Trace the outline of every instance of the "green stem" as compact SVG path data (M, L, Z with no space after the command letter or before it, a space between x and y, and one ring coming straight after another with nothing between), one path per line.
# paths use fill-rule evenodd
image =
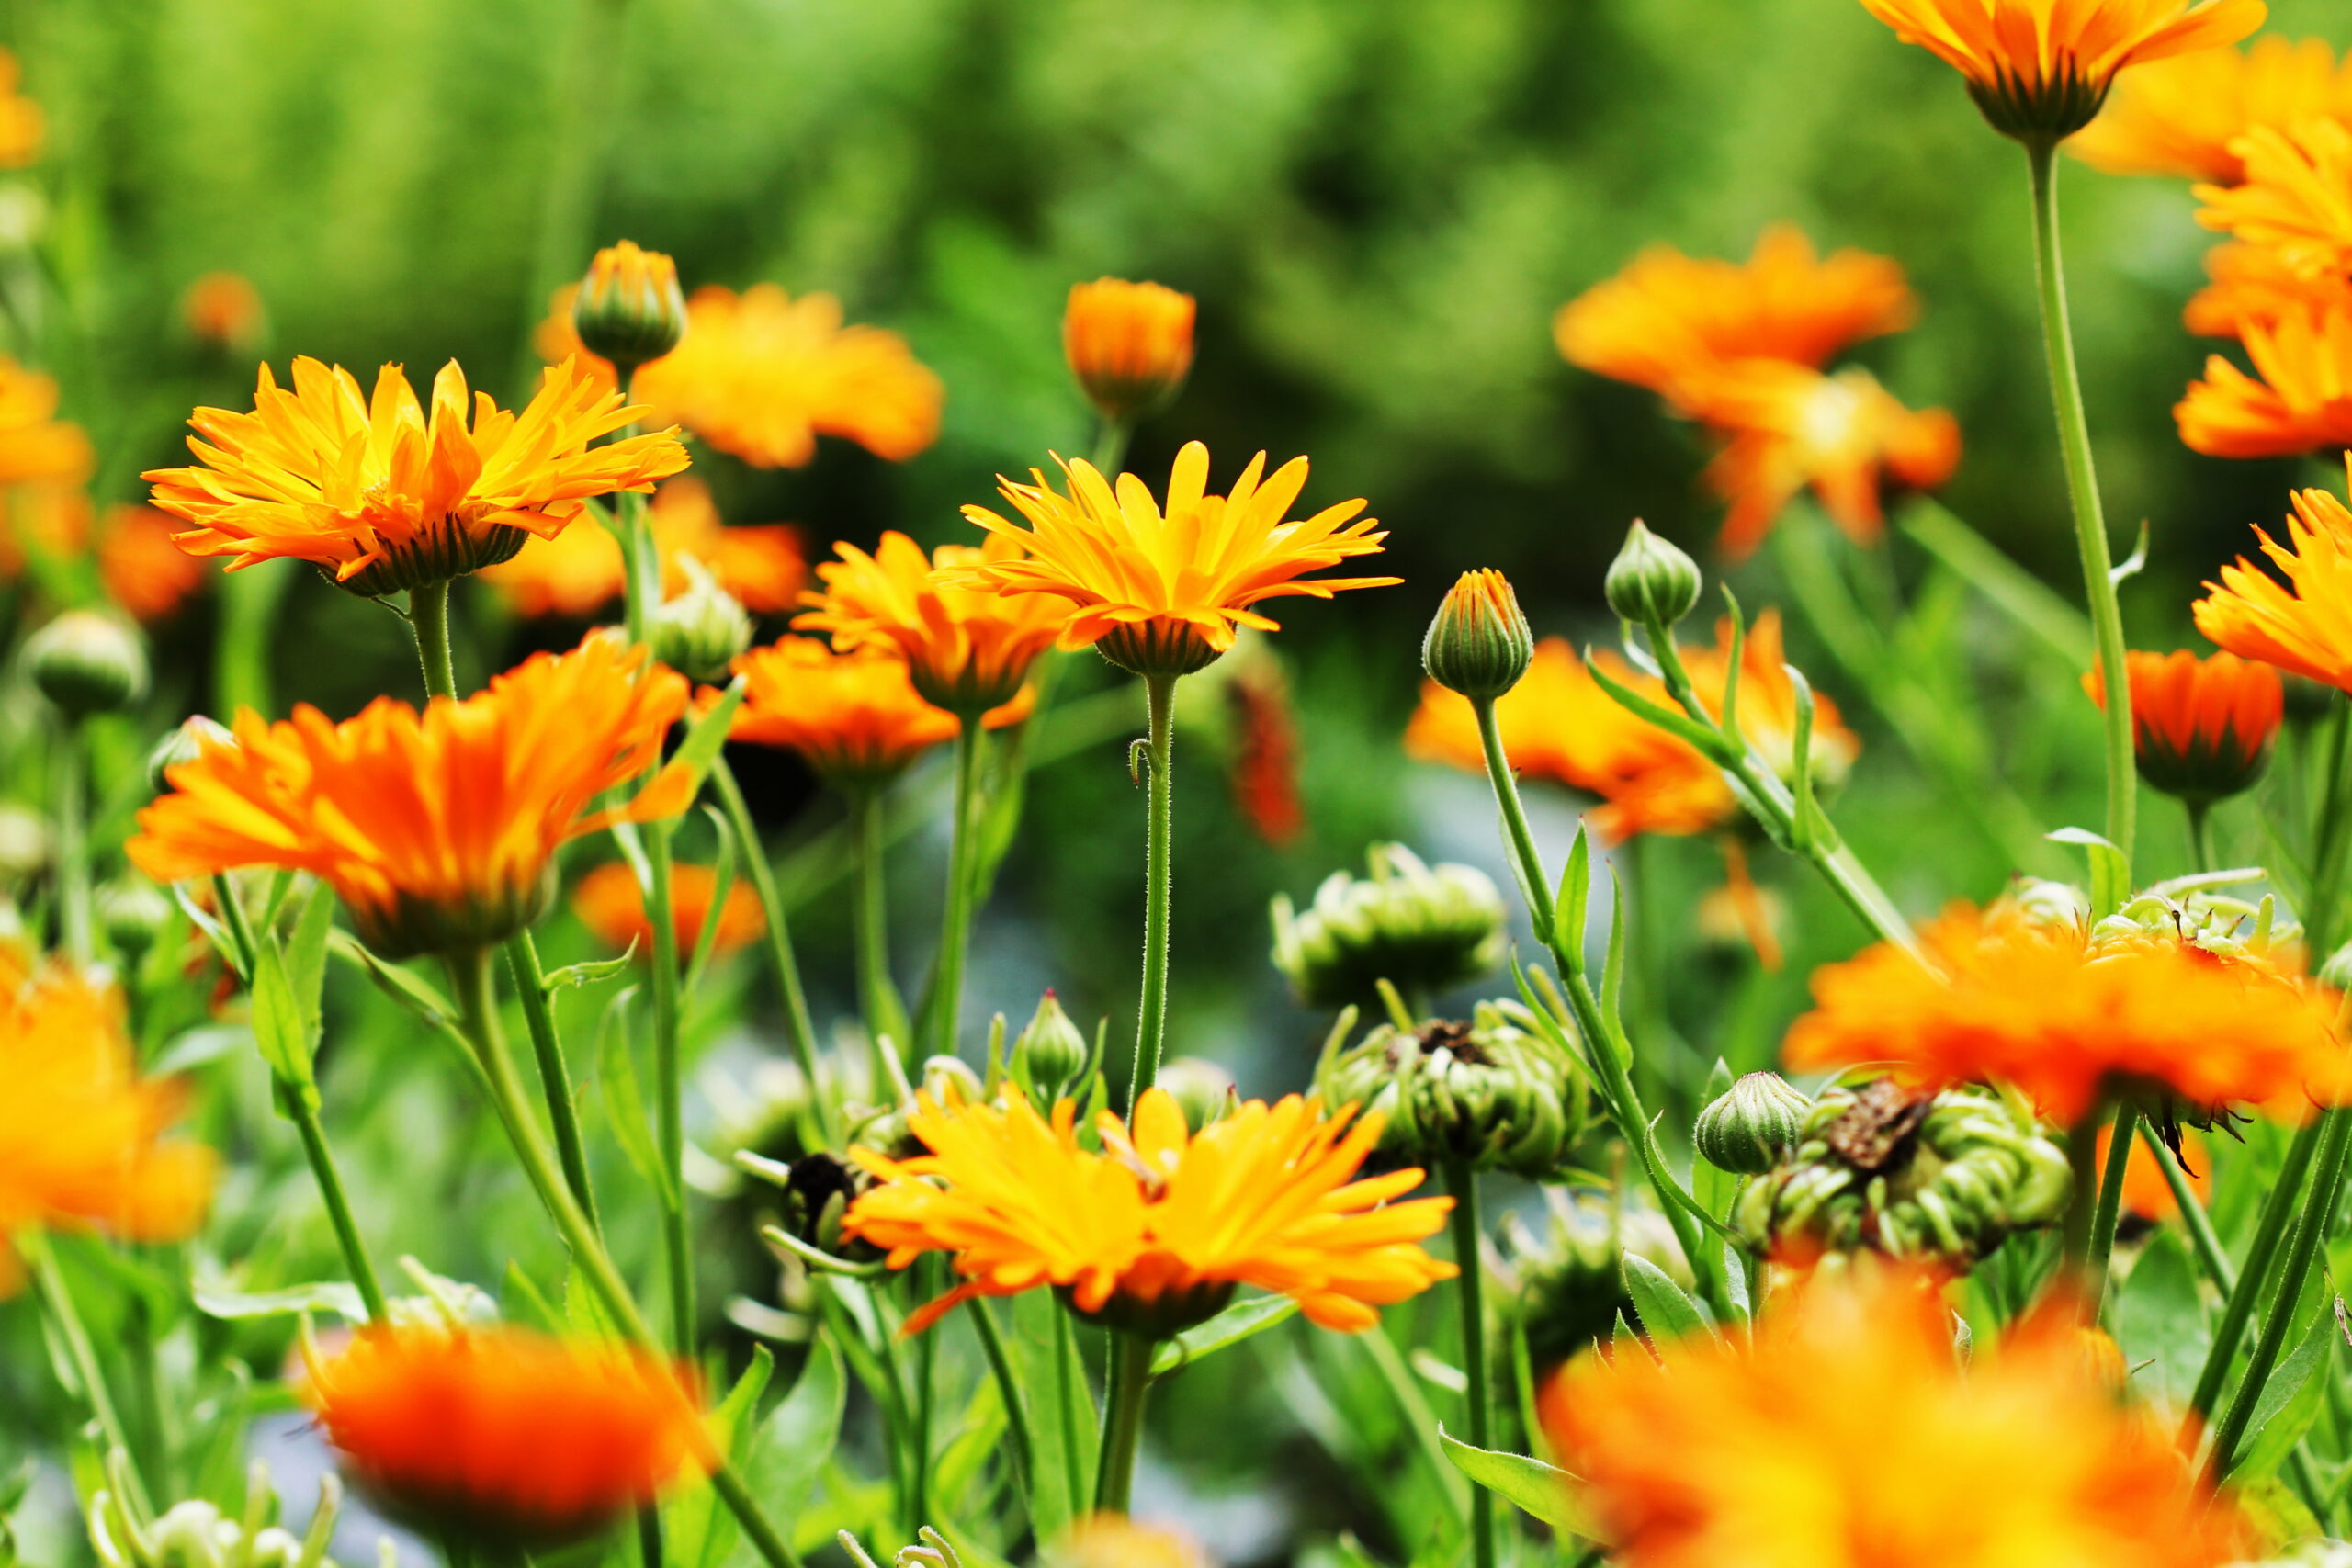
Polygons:
M1467 1493L1476 1490L1446 1457L1439 1434L1439 1421L1429 1404L1417 1378L1396 1348L1385 1321L1356 1338L1365 1351L1421 1461L1454 1523L1466 1524L1471 1514Z
M1025 1502L1034 1509L1035 1447L1027 1415L1026 1401L1012 1364L989 1300L982 1298L973 1302L967 1311L977 1331L1007 1416L1011 1464Z
M428 697L457 696L448 619L450 582L444 580L417 586L411 590L408 618L418 649L424 689Z
M213 660L213 702L224 722L248 707L266 717L275 716L270 667L270 640L277 621L277 610L297 570L292 562L268 561L249 569L220 574L220 626Z
M956 747L956 773L950 850L941 943L936 966L933 1005L935 1027L931 1049L937 1055L953 1055L957 1049L961 993L975 892L972 870L978 825L975 817L985 743L981 714L963 715Z
M1493 1450L1485 1329L1477 1180L1472 1165L1456 1156L1445 1161L1445 1184L1453 1200L1451 1222L1459 1294L1470 1444L1479 1450ZM1496 1568L1498 1547L1492 1491L1483 1485L1473 1488L1471 1529L1476 1568Z
M913 1445L911 1482L908 1495L907 1534L917 1538L922 1526L930 1522L933 1504L933 1461L937 1404L936 1372L938 1334L925 1333L915 1343ZM929 1299L942 1290L942 1259L935 1253L921 1258L913 1273L920 1299Z
M1148 714L1148 806L1147 855L1147 901L1143 977L1139 1006L1137 1043L1126 1108L1130 1119L1140 1095L1153 1085L1162 1058L1166 1023L1171 885L1172 753L1173 702L1177 676L1153 673L1145 677Z
M524 1011L566 1183L575 1201L594 1224L598 1219L583 1139L577 1114L570 1076L548 997L543 967L528 930L518 931L504 943L504 953Z
M1121 471L1132 433L1132 424L1128 421L1103 419L1091 457L1092 466L1108 479L1114 481Z
M2340 897L2345 863L2344 848L2352 832L2346 832L2347 816L2352 816L2352 801L2347 800L2346 783L2352 780L2352 697L2333 703L2332 731L2324 788L2314 836L2314 852L2310 897L2305 914L2307 949L2322 962L2329 955L2335 934L2335 915Z
M1082 1409L1085 1426L1091 1427L1095 1415L1076 1344L1071 1314L1057 1309L1052 1314L1056 1416L1060 1432L1066 1499L1074 1512L1085 1495L1080 1438Z
M882 1059L886 1041L903 1056L916 1049L904 1007L890 976L885 874L887 864L881 786L859 783L847 791L855 863L855 957L864 1021L875 1060L875 1093L887 1096L892 1079Z
M2144 1121L2139 1126L2140 1138L2158 1168L2174 1198L2183 1226L2188 1231L2195 1254L2216 1289L2226 1298L2236 1289L2237 1274L2188 1177L2152 1123Z
M696 1340L695 1287L688 1190L684 1178L684 1070L681 1049L678 947L673 914L673 871L669 824L656 823L648 827L643 838L652 877L648 908L652 937L651 970L657 1143L664 1174L663 1233L673 1347L681 1358L692 1358Z
M2138 1107L2126 1098L2119 1102L2109 1140L2109 1155L2090 1232L2084 1283L2086 1311L2094 1322L2100 1312L2120 1210L2121 1190L2129 1165L2133 1129L2138 1121Z
M2294 1216L2306 1172L2318 1144L2323 1123L2316 1118L2297 1131L2271 1186L2234 1288L2228 1294L2185 1417L2185 1433L2192 1437L2211 1415L2289 1224Z
M1537 940L1548 946L1556 946L1555 912L1553 891L1544 872L1503 744L1494 702L1473 699L1485 761L1512 856L1513 871L1530 912Z
M2300 1219L2247 1370L2215 1432L2205 1472L2209 1482L2217 1483L2228 1475L2237 1457L2237 1448L2300 1309L2302 1286L2328 1230L2332 1227L2352 1145L2352 1111L2337 1109L2324 1112L2313 1186Z
M2055 142L2028 143L2041 317L2064 469L2099 665L2105 679L2106 836L2130 863L2134 847L2136 776L2132 721L2122 625L2068 318L2055 197Z
M2214 869L2215 863L2211 843L2210 824L2211 804L2204 802L2188 802L2186 806L2187 824L2192 872L2202 873Z
M51 811L55 826L58 924L61 946L77 969L88 967L95 956L90 860L87 824L87 784L85 727L77 719L62 719L55 737Z
M137 1466L136 1454L107 1387L88 1333L47 1237L35 1228L19 1233L12 1239L30 1275L38 1295L82 1387L81 1392L108 1448L123 1452L128 1506L135 1520L143 1524L155 1517L152 1502Z
M764 916L766 940L785 1008L787 1039L810 1089L824 1141L830 1147L838 1142L840 1131L831 1100L822 1092L819 1073L815 1028L789 931L786 908L780 896L773 866L760 839L745 798L722 752L713 762L710 776L740 849Z
M354 1284L358 1291L370 1323L389 1322L389 1307L381 1285L352 1213L339 1170L322 1126L314 1086L280 1081L276 1088L280 1107L298 1128L307 1158Z
M621 492L615 499L625 571L625 629L631 643L648 646L651 639L651 617L662 600L662 575L658 547L653 538L645 497L634 492Z
M2103 1102L2096 1104L2071 1126L2067 1134L2067 1149L2070 1173L2070 1193L2062 1228L2062 1256L2068 1272L2079 1280L2089 1256L2098 1194L2098 1133L2104 1122L2108 1106Z
M1146 1335L1114 1330L1111 1335L1112 1359L1105 1395L1102 1435L1093 1506L1097 1511L1125 1514L1129 1511L1133 1478L1157 1341Z

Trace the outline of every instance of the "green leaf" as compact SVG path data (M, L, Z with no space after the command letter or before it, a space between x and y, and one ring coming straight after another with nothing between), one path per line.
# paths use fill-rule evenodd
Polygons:
M1725 767L1741 758L1742 750L1715 728L1701 725L1680 711L1669 709L1615 681L1588 654L1584 663L1594 679L1619 705L1652 725L1690 742L1705 756Z
M2292 1351L2271 1371L2247 1427L2255 1436L2232 1472L2232 1479L2255 1479L2276 1472L2288 1455L2312 1427L2321 1407L2326 1381L2324 1371L2330 1357L2335 1327L2331 1312L2324 1310L2315 1317Z
M291 1286L269 1292L249 1292L220 1285L195 1284L192 1294L197 1310L209 1317L229 1321L260 1319L307 1313L332 1312L355 1324L367 1322L367 1314L356 1287L342 1281L322 1281Z
M595 1048L599 1093L622 1150L640 1177L655 1189L665 1205L671 1201L671 1177L653 1143L648 1110L635 1066L628 1011L638 991L633 986L615 996L599 1023Z
M1670 1361L1679 1340L1710 1332L1704 1318L1690 1296L1668 1276L1645 1258L1630 1252L1623 1256L1623 1278L1646 1337L1660 1357Z
M146 1070L157 1077L185 1073L232 1054L254 1043L253 1032L248 1026L234 1024L203 1024L187 1030L170 1039Z
M1261 1295L1236 1302L1211 1318L1161 1344L1155 1354L1150 1370L1154 1377L1169 1373L1220 1349L1240 1342L1288 1319L1299 1310L1296 1302L1284 1295Z
M311 1069L311 1042L303 1022L302 1009L287 971L285 959L274 942L258 942L251 996L252 1023L256 1043L277 1083L315 1102L316 1093Z
M1564 1471L1529 1457L1480 1449L1456 1440L1440 1426L1439 1441L1447 1459L1472 1482L1500 1495L1523 1511L1566 1534L1590 1538L1593 1529L1575 1504L1570 1489L1574 1477Z
M732 1515L718 1506L717 1495L707 1480L698 1479L681 1488L663 1510L669 1559L685 1568L718 1568L739 1538L740 1530ZM775 1359L768 1349L761 1345L729 1393L707 1418L712 1441L740 1461L756 1430L751 1417L771 1378Z
M813 1343L797 1382L763 1425L761 1439L749 1465L753 1489L776 1519L792 1519L805 1508L826 1457L835 1449L846 1403L847 1383L839 1353L829 1337L820 1336Z
M2119 909L2130 893L2128 856L2110 840L2086 829L2065 827L2044 835L2049 841L2083 847L2088 863L2094 919L2102 919Z
M337 897L324 881L314 884L284 951L286 975L300 1010L300 1017L308 1036L310 1055L314 1055L322 1032L322 998L328 943L334 926Z
M564 966L545 974L542 980L542 989L550 996L560 989L582 987L599 983L623 973L633 960L637 944L633 938L629 948L618 957L605 960L585 961Z
M349 932L334 929L328 938L328 951L334 956L364 971L382 989L433 1026L446 1028L457 1016L457 1010L435 987L408 968L382 960Z
M1563 873L1555 900L1555 932L1536 932L1539 941L1544 941L1581 958L1587 936L1590 886L1590 846L1587 826L1580 818Z
M2165 1404L2185 1404L2196 1383L2211 1341L2195 1267L2180 1236L2168 1227L2152 1235L2118 1290L2113 1311L2113 1331L2128 1365L2143 1368L2134 1374L2134 1387Z
M707 773L728 735L733 715L744 699L747 688L743 677L738 676L727 688L721 699L690 726L685 738L672 760L672 765L682 763L690 769L698 784Z

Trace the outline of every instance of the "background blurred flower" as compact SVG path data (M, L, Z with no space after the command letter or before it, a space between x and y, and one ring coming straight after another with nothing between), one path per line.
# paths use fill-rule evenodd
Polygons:
M211 574L209 565L180 548L175 540L179 525L172 516L150 505L128 504L109 508L98 530L97 558L100 575L109 598L144 624L164 620L206 585Z
M2308 278L2342 271L2352 263L2352 128L2332 118L2312 118L2283 128L2267 125L2249 130L2236 149L2244 164L2244 180L2235 186L2199 185L2195 192L2203 204L2196 218L2202 225L2272 249L2287 267Z
M681 558L700 561L729 593L755 614L777 614L796 606L808 573L798 530L787 524L726 525L702 480L689 473L666 481L654 491L647 514L662 563L664 597L675 596L689 585ZM568 527L551 538L531 538L512 559L487 567L479 573L526 617L590 617L624 592L627 581L619 545L606 527Z
M2312 278L2294 270L2273 248L2245 242L2229 241L2211 247L2204 259L2209 283L2191 297L2182 314L2187 330L2202 336L2240 337L2253 324L2274 328L2286 320L2352 314L2352 276L2331 272Z
M894 777L928 747L956 739L957 720L917 694L902 659L873 650L835 653L818 638L789 636L770 646L751 649L734 666L746 683L746 696L731 725L731 739L795 750L831 781L852 788L867 786ZM1015 723L1026 716L1034 699L1025 691L987 716L989 728Z
M22 70L15 52L0 49L0 168L23 168L38 161L44 146L46 119L40 104L17 93Z
M620 951L636 945L641 956L651 953L653 933L642 890L631 867L624 861L601 863L581 879L571 896L571 909L603 944ZM717 873L710 867L687 863L673 866L671 892L673 928L679 953L693 953L718 888ZM729 882L713 936L713 955L725 956L754 941L764 928L764 918L756 894L741 879Z
M2242 319L2237 329L2255 372L2251 377L2219 355L2208 356L2205 378L2191 384L2174 412L2184 444L2209 456L2240 458L2290 456L2352 446L2352 311L2331 310L2285 311L2274 321Z
M266 333L266 313L258 289L241 273L217 269L201 275L189 284L180 299L180 315L183 325L198 342L212 349L248 351Z
M2116 174L2168 175L2234 186L2245 176L2243 159L2232 144L2257 125L2283 129L2314 117L2342 118L2352 113L2352 62L2340 66L2327 40L2267 35L2254 39L2245 49L2202 49L2154 62L2122 77L2098 118L2067 142L2070 152L2096 167Z
M96 457L88 437L78 424L55 420L60 400L57 383L51 377L27 367L0 354L0 486L35 482L77 485L91 478Z
M1133 282L1108 276L1072 286L1062 322L1065 358L1087 395L1103 419L1124 424L1164 406L1181 388L1193 364L1195 302L1193 297L1153 282Z

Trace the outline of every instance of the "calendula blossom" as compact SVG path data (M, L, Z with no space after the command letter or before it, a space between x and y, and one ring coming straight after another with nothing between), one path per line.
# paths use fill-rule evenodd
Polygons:
M2158 791L2194 802L2209 802L2240 793L2260 777L2284 712L2283 684L2274 668L2222 651L2204 660L2185 649L2166 655L2133 650L2126 655L2137 765L2143 779ZM2097 669L2085 674L2085 687L2103 705L2104 683Z
M305 356L293 361L293 389L280 389L267 364L260 367L253 412L199 407L190 418L196 466L146 472L157 506L192 525L177 539L191 555L232 557L232 570L282 557L311 561L353 592L371 596L439 581L512 558L530 536L552 536L581 516L588 499L622 491L643 491L688 465L673 430L592 445L642 415L571 360L548 370L533 400L518 412L500 410L486 393L469 396L463 373L453 360L435 376L429 416L398 365L384 366L369 396L349 372Z
M2332 310L2289 311L2271 323L2247 320L2240 325L2241 341L2256 373L2248 375L2219 354L2208 357L2204 379L2192 383L2174 411L2182 441L2192 449L2211 456L2241 458L2289 456L2352 446L2352 311Z
M916 690L933 705L956 713L979 713L1001 705L1018 694L1035 659L1055 644L1069 616L1065 601L1046 594L1005 594L968 584L969 573L1021 558L1021 546L1011 537L991 535L982 546L941 545L928 556L908 536L894 530L885 533L872 555L845 541L836 544L837 560L815 567L824 589L802 596L809 610L794 620L796 628L829 634L835 649L875 649L889 650L904 660Z
M100 577L110 599L144 624L164 620L204 587L210 574L206 564L178 548L173 537L178 528L175 519L148 505L119 505L108 509L97 531L96 555Z
M2256 528L2262 550L2286 581L2282 582L2244 557L2220 570L2220 582L2206 582L2207 594L2191 607L2198 630L2222 649L2352 693L2352 512L2329 491L2308 489L2295 492L2284 546Z
M603 863L582 877L571 895L571 910L605 945L619 951L634 946L646 954L652 951L653 927L637 874L626 862ZM717 873L707 866L680 863L672 868L671 898L673 931L679 953L693 953L718 894ZM757 895L740 878L729 884L712 935L713 955L723 956L756 940L764 928L764 917Z
M831 782L849 787L870 787L892 779L929 747L955 739L959 728L956 717L924 699L915 689L903 659L871 649L836 654L817 637L788 637L771 646L750 649L733 663L746 683L746 695L732 722L730 739L795 750ZM1035 701L1026 690L985 716L989 728L1011 725L1025 717Z
M2252 325L2273 328L2286 320L2352 314L2352 275L2329 271L2312 278L2295 271L2269 246L2232 240L2211 247L2203 263L2210 281L2190 299L2182 314L2185 327L2199 336L2242 338Z
M79 425L56 419L60 394L55 379L0 354L0 486L31 483L72 487L87 481L95 467L95 454L88 437Z
M2352 129L2334 118L2305 118L2288 127L2262 126L2250 130L2235 146L2244 164L2244 179L2234 186L2199 185L2194 191L2203 204L2196 218L2204 226L2271 249L2285 266L2307 279L2342 272L2352 264Z
M2339 63L2330 44L2317 38L2296 40L2272 35L2256 38L2246 49L2214 48L2177 54L2134 70L2120 82L2098 118L2067 142L2069 152L2096 167L2118 174L2167 175L2233 186L2245 177L2245 162L2233 144L2256 127L2289 128L2312 117L2340 117L2352 111L2352 66Z
M689 473L664 482L655 491L646 512L662 564L663 597L675 597L690 585L683 562L689 557L706 568L723 590L753 614L777 614L797 606L808 572L798 530L786 523L730 526L723 521L704 482ZM553 538L530 540L513 559L484 569L480 574L526 617L594 615L626 591L626 573L619 544L605 527L569 528Z
M1181 387L1193 362L1194 298L1156 283L1129 281L1108 276L1071 287L1063 321L1063 341L1067 364L1097 410L1107 421L1128 422L1166 403Z
M1306 574L1379 550L1385 536L1360 500L1339 502L1300 520L1287 516L1308 479L1307 459L1296 457L1267 476L1263 452L1254 456L1225 496L1207 493L1210 454L1197 440L1179 450L1162 507L1141 479L1123 472L1114 485L1083 458L1062 464L1067 494L1033 469L1031 485L1000 479L1000 492L1029 525L1027 529L986 508L967 504L964 514L978 525L1023 547L1023 552L959 569L950 581L1005 594L1044 594L1065 602L1058 642L1065 648L1098 646L1113 662L1137 673L1173 675L1197 670L1232 648L1238 628L1280 629L1257 605L1282 596L1329 598L1340 591L1394 585L1396 577L1313 579Z
M212 271L198 276L182 294L180 304L181 320L189 335L211 349L243 349L254 344L262 335L267 321L261 295L250 279L233 271Z
M612 637L594 633L571 653L535 655L469 698L435 698L423 710L383 697L340 725L305 705L287 722L267 724L249 710L238 716L233 744L206 743L196 759L166 770L173 789L141 810L128 856L155 882L169 883L254 865L310 872L334 887L368 944L387 957L461 952L493 944L531 923L548 903L552 856L563 843L614 824L675 816L690 803L693 777L673 764L624 806L596 809L597 798L656 769L666 732L685 708L686 682Z
M1327 1115L1318 1100L1248 1101L1194 1134L1173 1097L1156 1088L1139 1097L1132 1129L1106 1111L1096 1118L1101 1153L1080 1145L1074 1102L1064 1099L1044 1118L1011 1086L1001 1105L919 1095L908 1126L928 1153L902 1161L860 1147L851 1156L878 1182L850 1205L843 1232L888 1250L890 1267L903 1269L926 1251L946 1252L965 1282L910 1317L907 1331L917 1332L965 1300L1053 1285L1077 1313L1132 1332L1170 1335L1220 1310L1241 1283L1293 1297L1311 1322L1328 1328L1356 1332L1377 1325L1377 1307L1408 1299L1455 1272L1418 1245L1442 1226L1451 1199L1399 1200L1422 1181L1418 1168L1355 1179L1381 1133L1378 1116Z

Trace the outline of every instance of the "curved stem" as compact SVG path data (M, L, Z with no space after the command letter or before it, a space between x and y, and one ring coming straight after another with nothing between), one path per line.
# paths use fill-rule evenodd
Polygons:
M1129 1511L1133 1477L1157 1341L1147 1336L1122 1331L1112 1332L1112 1359L1106 1392L1094 1503L1096 1511L1124 1514Z
M875 1057L876 1093L887 1094L892 1079L882 1058L886 1040L903 1055L915 1050L904 1008L890 976L885 874L887 854L879 785L860 784L847 790L855 863L854 917L856 968L865 1025Z
M809 1087L823 1137L829 1147L839 1140L835 1110L829 1097L820 1092L815 1029L787 924L787 911L779 893L773 865L764 850L744 796L722 752L714 761L709 774L739 846L764 917L766 942L783 999L788 1041Z
M1023 1392L1010 1360L1001 1331L987 1298L971 1302L967 1314L975 1325L1007 1416L1010 1461L1026 1505L1033 1500L1035 1447Z
M1471 1163L1457 1156L1445 1161L1445 1184L1453 1200L1451 1224L1459 1294L1470 1445L1481 1450L1493 1449L1485 1332L1477 1181ZM1471 1531L1476 1568L1496 1568L1498 1547L1492 1491L1482 1485L1473 1487Z
M457 696L448 619L450 582L445 579L411 589L408 619L418 648L424 690L428 697Z
M1171 886L1170 844L1172 827L1172 706L1177 676L1159 674L1145 676L1148 712L1148 763L1147 900L1143 980L1139 1004L1137 1045L1125 1108L1130 1119L1140 1095L1154 1084L1163 1054L1166 1021Z
M154 1518L152 1502L137 1467L136 1455L104 1379L92 1341L46 1236L37 1229L28 1229L12 1239L31 1277L37 1294L72 1365L85 1400L108 1448L123 1452L128 1506L136 1519L142 1524Z
M280 1082L276 1086L280 1105L298 1130L317 1186L355 1287L358 1292L370 1323L385 1323L390 1317L388 1303L350 1207L340 1173L322 1124L314 1087Z
M670 824L654 823L643 834L652 881L648 904L652 938L651 970L657 1142L664 1173L663 1235L674 1351L683 1358L691 1358L695 1344L695 1288L688 1191L684 1171L684 1145L677 933L674 921Z
M516 932L504 943L504 953L526 1021L564 1178L572 1196L593 1224L597 1221L596 1207L569 1071L547 996L544 970L528 930Z
M87 779L84 726L77 719L63 718L57 727L54 741L51 812L55 826L55 856L60 944L77 970L88 967L95 956L90 863L87 824Z
M980 713L963 715L956 747L956 773L950 850L940 951L937 956L933 1006L934 1028L931 1047L935 1054L954 1055L958 1041L962 984L975 895L972 863L976 851L976 808L985 739Z
M1520 890L1530 912L1536 940L1549 946L1555 946L1555 912L1553 891L1544 872L1503 744L1494 701L1473 699L1485 762L1498 805ZM1581 953L1577 965L1582 967Z
M2311 1164L2321 1134L2322 1122L2315 1118L2298 1131L2275 1178L2233 1290L2228 1293L2184 1421L2183 1443L2189 1441L2211 1415L2286 1229L2295 1213L2306 1170Z
M2133 728L2122 625L2068 317L2055 198L2055 144L2028 143L2041 319L2070 502L2099 665L2105 678L2106 836L2129 862L2133 852L2136 803Z

